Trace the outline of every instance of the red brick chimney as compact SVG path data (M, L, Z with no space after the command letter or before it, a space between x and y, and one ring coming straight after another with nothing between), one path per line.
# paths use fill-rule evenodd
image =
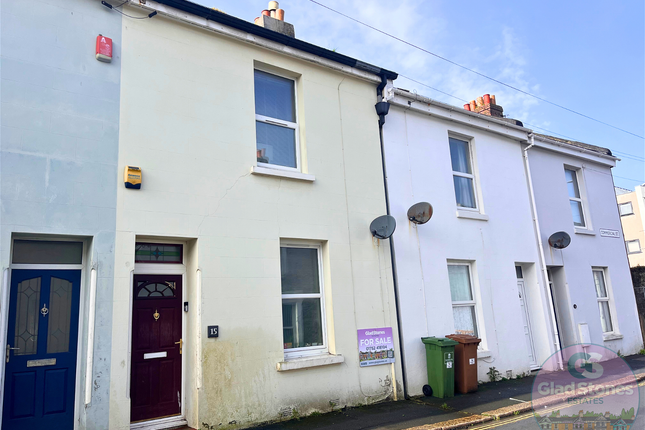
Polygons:
M279 8L279 3L276 1L270 1L268 5L268 9L263 10L260 17L255 18L255 24L273 31L281 33L291 37L295 37L295 31L293 25L284 21L284 10Z
M477 113L489 116L503 118L503 110L502 106L497 105L496 102L495 95L486 94L481 97L479 97L475 100L473 100L469 103L464 105L464 109Z

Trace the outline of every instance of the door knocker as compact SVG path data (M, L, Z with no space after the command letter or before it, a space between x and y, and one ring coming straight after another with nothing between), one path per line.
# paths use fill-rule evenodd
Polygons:
M42 310L41 308L40 312L44 318L49 312L49 309L48 309L46 304L44 304Z
M153 316L156 322L157 320L158 322L158 320L160 316L160 314L159 314L157 309L156 309L154 314L153 315Z

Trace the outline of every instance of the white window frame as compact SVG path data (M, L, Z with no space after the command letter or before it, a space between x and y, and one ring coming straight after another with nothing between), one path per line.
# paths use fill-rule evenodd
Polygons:
M319 298L321 306L322 345L307 347L284 349L284 337L282 341L285 360L328 354L329 350L327 335L324 284L324 273L322 248L322 244L317 242L301 242L281 241L280 247L294 248L317 249L318 271L320 289L319 293L311 294L283 294L281 290L281 310L283 299ZM282 337L284 336L283 332L284 328L282 323Z
M469 277L472 300L468 301L453 301L451 296L451 305L453 309L453 322L454 320L454 307L473 307L475 320L474 322L476 330L476 336L484 341L482 330L479 323L479 314L474 281L473 278L473 266L471 262L463 261L448 261L447 266L467 266L468 268ZM450 276L448 273L448 279L450 282ZM480 350L484 346L480 344Z
M592 280L594 284L594 291L598 304L599 320L601 323L601 330L602 328L602 323L599 304L603 302L607 303L610 314L610 320L612 327L612 331L606 332L603 331L603 336L605 337L617 334L619 333L616 318L616 311L613 305L613 296L610 284L608 279L607 268L605 267L592 267ZM595 279L593 275L594 272L598 272L602 273L606 295L605 297L598 297L597 291L595 285Z
M458 211L463 211L480 212L480 207L479 196L474 159L474 146L472 142L472 138L452 133L447 137L464 142L468 145L469 159L468 161L471 169L471 174L452 170L452 158L450 154L450 142L448 142L450 162L451 162L451 168L453 179L453 187L455 198L455 203ZM454 183L454 176L458 176L466 178L472 179L474 200L476 204L474 208L459 206L457 200L456 191Z
M583 225L579 226L574 224L575 229L591 230L590 224L590 220L586 208L586 203L583 197L584 195L581 178L582 174L582 169L577 167L565 165L564 167L565 173L565 185L567 184L566 171L571 171L575 173L575 178L576 184L578 191L579 197L572 197L567 194L569 202L569 210L571 213L571 207L570 202L575 201L580 203L581 213L583 220ZM572 221L573 219L573 213L572 216Z
M632 215L634 214L633 207L633 205L631 201L627 202L621 203L617 206L619 206L619 213L621 217L623 216ZM626 213L623 213L621 209L622 207L626 206L629 205L630 211Z
M634 254L641 253L642 251L639 238L634 240L630 240L626 241L626 245L627 253L630 254ZM630 242L634 242L638 243L638 250L636 251L630 251L629 248L629 243L632 243Z
M299 124L298 111L298 94L297 81L294 77L280 73L268 68L262 68L255 64L254 71L254 84L255 82L255 71L259 71L265 73L293 81L294 89L294 107L296 122L292 122L266 116L255 113L255 120L260 122L292 129L294 130L295 140L296 164L296 168L257 161L257 133L255 138L256 164L259 167L296 172L302 172ZM255 85L254 87L254 98L255 96ZM255 110L255 101L254 103L254 112Z

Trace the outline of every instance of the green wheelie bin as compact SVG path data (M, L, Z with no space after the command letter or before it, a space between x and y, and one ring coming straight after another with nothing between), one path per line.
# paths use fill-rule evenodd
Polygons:
M454 391L455 387L454 376L455 345L459 343L448 338L430 337L425 337L420 339L425 343L428 380L428 385L423 386L423 393L427 396L432 396L440 398L445 398L454 397Z

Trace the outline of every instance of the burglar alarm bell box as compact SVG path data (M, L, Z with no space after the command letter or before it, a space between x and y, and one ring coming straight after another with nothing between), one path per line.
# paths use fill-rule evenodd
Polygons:
M126 188L137 189L141 189L142 175L141 168L133 166L126 166L124 173L124 180Z
M109 63L112 59L112 39L106 37L99 34L96 40L96 59L100 61Z

